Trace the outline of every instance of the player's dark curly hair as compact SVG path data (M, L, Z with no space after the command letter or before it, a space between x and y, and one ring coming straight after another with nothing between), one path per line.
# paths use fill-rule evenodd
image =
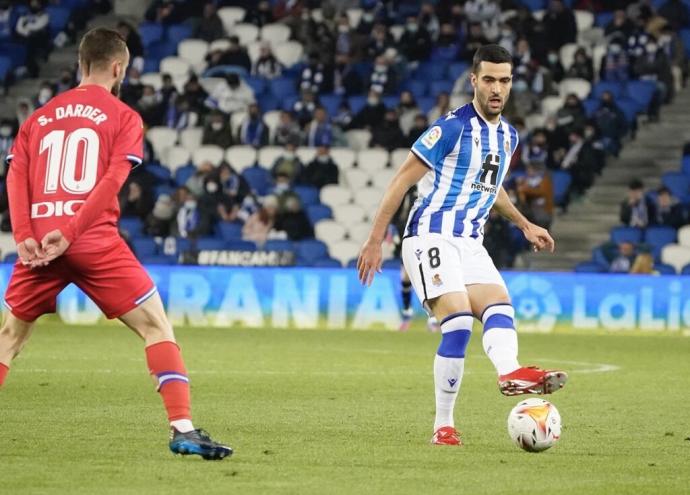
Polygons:
M93 70L106 69L113 60L126 57L127 49L126 41L118 31L109 28L99 27L89 31L83 36L79 46L79 59L82 69L88 74Z
M484 61L492 63L508 63L513 64L511 54L504 48L497 44L489 44L481 47L474 53L472 68L472 72L476 74L478 73L480 63Z

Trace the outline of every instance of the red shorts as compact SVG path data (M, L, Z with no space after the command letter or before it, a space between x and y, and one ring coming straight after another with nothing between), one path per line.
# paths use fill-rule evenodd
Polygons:
M17 260L5 296L5 303L15 317L25 321L33 321L43 314L56 312L56 300L58 295L69 283L73 283L92 299L109 319L118 317L132 310L155 293L156 288L153 282L122 238L118 238L107 250L95 252L81 252L71 253L70 249L63 255L44 267L30 269Z

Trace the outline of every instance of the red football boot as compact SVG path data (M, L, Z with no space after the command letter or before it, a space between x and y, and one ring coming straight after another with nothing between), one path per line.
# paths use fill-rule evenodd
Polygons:
M535 366L522 367L508 374L499 376L498 383L499 388L502 394L509 396L528 394L550 394L562 388L568 379L568 375L564 371L558 370L544 370Z
M453 427L449 426L445 426L438 429L434 434L430 442L435 445L445 445L462 446L463 444L459 436L461 434Z

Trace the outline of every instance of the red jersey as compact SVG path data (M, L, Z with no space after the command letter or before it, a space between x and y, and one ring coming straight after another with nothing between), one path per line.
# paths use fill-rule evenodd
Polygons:
M62 93L34 112L21 127L7 159L10 164L7 180L11 219L15 240L18 244L30 236L40 242L44 235L58 228L72 244L70 251L89 251L110 246L118 236L117 223L120 214L118 194L132 167L141 164L143 153L143 125L139 114L101 86L85 85Z

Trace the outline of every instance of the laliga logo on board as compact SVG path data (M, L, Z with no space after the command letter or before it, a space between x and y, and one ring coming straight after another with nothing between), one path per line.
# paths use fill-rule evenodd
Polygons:
M512 297L517 319L520 323L519 329L541 332L547 332L553 329L562 311L561 302L549 281L541 277L530 275L520 275L511 281L509 285L509 291Z

